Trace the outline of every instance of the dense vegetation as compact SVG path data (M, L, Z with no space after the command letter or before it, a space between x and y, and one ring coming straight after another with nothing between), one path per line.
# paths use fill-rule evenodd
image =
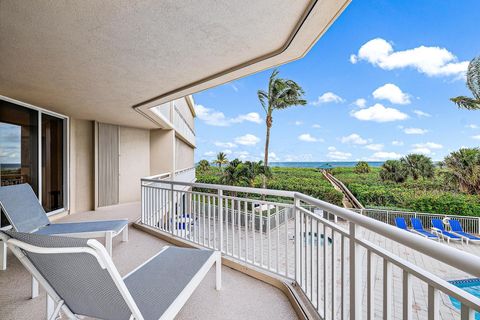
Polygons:
M286 168L272 167L266 174L268 177L266 187L270 189L296 191L342 206L342 195L339 191L335 190L318 169L312 168ZM226 184L242 186L250 186L259 188L262 186L263 168L261 164L254 170L258 170L253 180L247 173L247 178L243 178L243 171L246 166L254 166L253 162L236 162L239 160L232 160L233 166L229 165L223 169L211 166L207 167L203 166L201 170L198 166L196 176L197 182L215 184Z
M478 196L463 193L458 191L456 185L450 182L446 174L447 170L442 168L434 168L434 177L427 179L415 179L399 174L395 175L395 181L380 178L383 168L371 168L371 172L362 174L356 173L354 168L336 168L332 170L332 174L344 183L364 206L397 209L422 212L464 215L480 216L480 200ZM398 162L393 162L397 172L404 169L398 167ZM393 166L387 160L386 165Z

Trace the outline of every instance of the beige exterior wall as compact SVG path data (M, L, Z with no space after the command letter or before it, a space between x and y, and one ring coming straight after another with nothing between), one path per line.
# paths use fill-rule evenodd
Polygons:
M174 155L175 151L174 147L175 139L175 134L173 130L167 130L157 129L150 131L150 175L155 175L163 173L170 172L174 169Z
M193 148L178 138L175 138L175 143L176 165L176 170L179 170L192 167L194 166L194 148Z
M131 202L140 200L140 179L150 175L150 134L149 130L124 127L120 127L119 145L119 203Z
M193 130L195 130L194 123L194 118L191 111L185 98L181 98L183 99L178 99L174 101L174 105L177 107L181 114L188 124Z
M94 209L94 125L93 121L71 119L70 120L70 185L70 213L86 211Z

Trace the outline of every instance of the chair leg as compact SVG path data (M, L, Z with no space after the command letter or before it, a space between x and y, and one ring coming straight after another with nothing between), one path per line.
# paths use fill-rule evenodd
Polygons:
M5 241L0 240L0 270L6 270L7 264L7 245Z
M126 226L125 227L122 233L122 241L124 242L128 242L129 237L128 232L129 232L128 229L129 228L128 225Z
M32 276L31 279L32 279L31 284L31 297L32 299L36 298L39 294L39 284L37 280Z
M216 267L216 290L221 290L222 274L221 268L222 268L221 256L219 252L218 255L218 257L215 263Z
M105 237L105 247L109 255L112 256L112 248L113 236L113 232L106 232Z

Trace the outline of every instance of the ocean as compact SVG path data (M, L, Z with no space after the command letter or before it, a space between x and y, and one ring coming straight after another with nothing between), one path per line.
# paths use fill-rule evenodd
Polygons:
M326 169L338 167L353 167L357 164L357 160L353 162L270 162L269 165L273 167L286 167L307 168L319 168ZM372 162L367 162L370 166L375 167L379 167L385 162L381 161L370 161Z

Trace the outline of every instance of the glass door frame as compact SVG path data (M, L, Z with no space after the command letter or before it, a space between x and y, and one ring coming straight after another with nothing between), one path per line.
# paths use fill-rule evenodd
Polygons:
M61 114L30 104L4 96L0 95L0 99L22 107L25 107L34 110L38 112L38 179L38 197L40 204L42 201L42 167L42 115L46 114L63 120L63 164L63 199L64 207L47 213L47 216L51 216L68 211L70 207L69 202L70 183L69 179L70 175L70 120L68 116Z

